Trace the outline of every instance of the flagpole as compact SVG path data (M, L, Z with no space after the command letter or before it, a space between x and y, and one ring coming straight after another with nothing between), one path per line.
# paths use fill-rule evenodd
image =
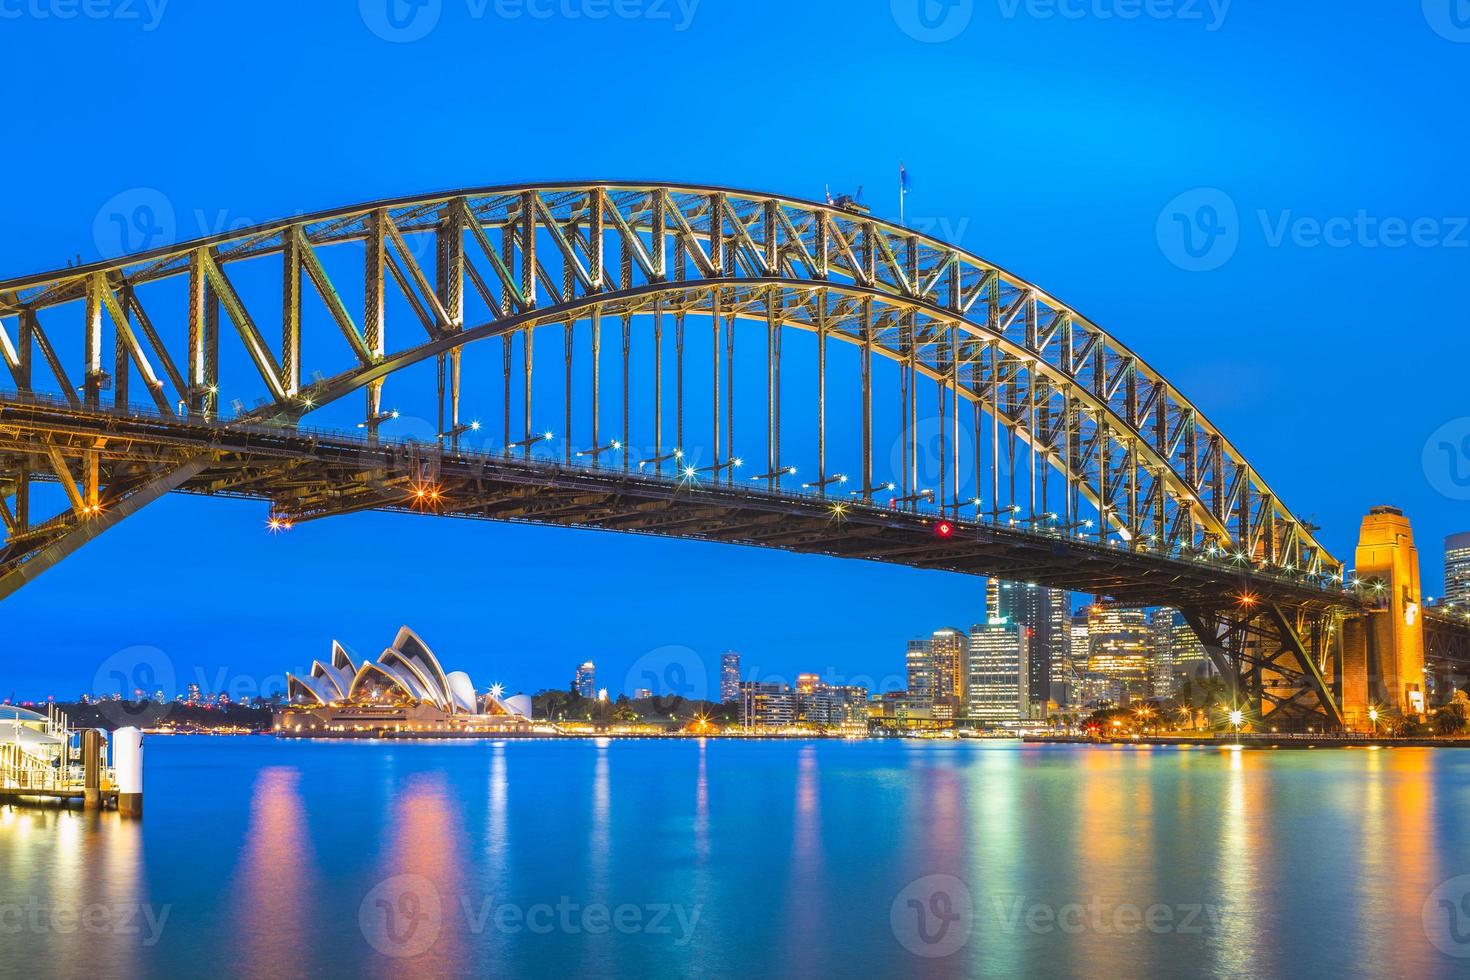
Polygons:
M899 180L900 188L900 225L906 228L905 215L905 201L906 191L904 185L904 169L901 161L900 166Z

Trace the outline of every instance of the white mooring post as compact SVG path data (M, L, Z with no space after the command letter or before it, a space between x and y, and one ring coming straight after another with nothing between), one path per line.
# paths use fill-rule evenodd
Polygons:
M114 731L112 738L112 756L118 795L118 811L124 816L141 817L143 810L143 732L133 726Z

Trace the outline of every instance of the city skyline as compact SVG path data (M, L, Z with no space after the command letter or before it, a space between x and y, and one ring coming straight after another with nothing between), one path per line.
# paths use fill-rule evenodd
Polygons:
M868 186L867 202L883 217L897 218L896 160L914 174L906 220L1029 276L1123 336L1198 402L1271 478L1283 499L1315 516L1337 557L1350 561L1357 517L1380 502L1402 505L1425 543L1464 529L1453 486L1424 472L1423 450L1433 431L1465 412L1446 382L1419 385L1412 417L1360 412L1350 427L1321 424L1354 402L1350 381L1297 397L1289 364L1312 363L1314 377L1352 379L1356 363L1375 360L1380 317L1431 321L1465 289L1454 249L1276 246L1260 226L1298 217L1442 215L1458 184L1449 163L1470 136L1414 96L1420 85L1452 78L1440 40L1416 18L1363 11L1371 36L1413 55L1426 79L1386 79L1372 97L1396 100L1390 131L1369 140L1357 128L1370 96L1353 94L1309 112L1276 103L1255 59L1282 46L1287 27L1319 24L1316 13L1234 11L1231 44L1146 19L1130 25L1106 77L1183 121L1167 136L1102 104L1059 108L1047 94L1013 82L1010 68L1080 50L1106 25L1080 24L1076 36L1055 35L1045 21L1010 21L1001 63L951 65L968 83L936 96L957 111L971 87L1001 86L1024 118L1070 129L1086 166L963 152L974 136L928 151L899 134L882 134L836 163L822 154L794 154L779 164L697 132L664 154L657 169L694 180L761 187L808 199ZM608 612L631 607L657 582L659 627L611 639L609 669L672 643L714 654L728 644L768 664L793 647L830 639L857 672L886 672L889 638L920 634L937 622L966 623L980 584L953 576L698 544L380 514L341 517L270 536L261 504L172 496L155 503L6 601L17 626L0 644L17 690L81 690L107 658L138 643L160 647L180 668L268 677L279 635L301 636L303 655L336 635L373 636L406 620L423 624L456 659L503 676L536 675L577 652L546 646L544 623L554 619L574 633L606 632ZM466 128L463 155L379 154L369 163L338 153L369 120L365 105L326 120L323 167L248 167L225 156L206 177L181 133L145 120L137 134L157 152L118 163L102 180L82 154L62 153L30 175L34 195L51 200L49 221L22 228L18 211L0 240L0 266L15 274L141 244L117 239L112 199L165 201L171 241L350 201L431 188L559 175L568 168L536 118L515 163L498 162L478 128ZM1161 253L1155 223L1170 198L1202 186L1222 188L1241 212L1241 242L1230 262L1215 272L1188 272ZM907 38L886 10L854 12L846 29L886 50L897 70L921 70L954 52ZM107 56L105 32L41 32L15 56L18 78L35 79L60 58ZM349 58L368 57L383 44L352 15L305 9L294 26L303 39L330 37ZM168 602L153 587L181 574L170 556L190 555L202 527L224 556L205 565L206 601ZM1131 63L1130 50L1167 72L1206 60L1237 81L1200 98L1158 89L1155 75ZM863 604L838 623L812 623L801 583L819 575L835 594L877 594L902 600ZM587 148L580 169L606 176L647 174L649 157L637 141L618 139ZM261 102L222 95L241 138L269 138L283 80L266 77ZM143 60L123 84L95 93L101 112L126 113L128 89L168 84L162 66ZM430 71L456 43L450 14L439 31L394 53ZM481 614L486 554L514 554L522 570ZM1311 430L1327 442L1333 493L1316 492L1321 466L1278 432ZM609 20L596 28L631 51L656 51L653 24ZM1347 299L1339 285L1389 273L1403 278L1400 298ZM739 12L711 5L690 28L687 38L730 36ZM422 111L453 127L484 111L460 92ZM1178 344L1177 310L1190 309L1194 334L1226 342L1227 358ZM169 24L195 68L210 38L190 17ZM269 582L286 571L292 588L245 602L224 580ZM88 620L63 633L46 628L78 593L91 597ZM1431 373L1466 362L1463 332L1447 332ZM353 593L364 576L390 590L392 608L364 609ZM402 574L428 554L461 573L422 580ZM1293 47L1274 70L1307 83L1318 75ZM817 11L790 10L790 31L819 33L829 26ZM1422 144L1434 132L1411 180L1397 148ZM1334 323L1332 345L1283 323ZM1424 582L1442 581L1438 549L1423 547ZM562 608L556 588L596 597L589 608ZM67 145L53 112L39 111L43 137ZM722 623L714 593L738 595L739 614ZM568 85L596 83L597 68L571 64ZM895 93L872 92L874 113L896 111ZM244 19L241 43L266 38L266 26ZM426 413L398 420L398 433L422 432ZM696 106L693 93L675 93L673 111ZM1074 234L1058 237L1048 214L1069 221ZM101 568L130 568L97 589ZM508 65L525 64L526 50L509 49ZM630 570L617 582L600 573L613 566ZM40 647L54 655L37 660L18 653ZM57 93L29 92L43 108ZM1122 275L1149 288L1117 288ZM1241 148L1271 144L1268 158Z

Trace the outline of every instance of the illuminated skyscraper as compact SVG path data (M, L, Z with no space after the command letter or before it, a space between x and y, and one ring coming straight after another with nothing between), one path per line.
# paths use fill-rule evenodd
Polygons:
M589 660L577 668L572 685L573 692L583 698L592 699L596 697L595 674L595 664Z
M1175 626L1184 622L1182 616L1170 608L1157 608L1150 613L1148 621L1149 627L1148 653L1149 661L1151 696L1155 698L1169 698L1175 693L1179 663L1184 659L1187 652L1183 650L1175 651Z
M733 651L727 651L721 655L720 698L723 703L729 703L740 699L740 654Z
M997 616L1028 630L1028 673L1027 686L1032 703L1031 716L1044 717L1051 694L1050 685L1056 668L1066 657L1070 611L1068 593L1063 590L1045 588L1036 585L1001 581L998 585L997 608L993 615L988 609L987 616Z
M964 691L968 650L968 638L963 631L953 628L943 628L935 632L928 640L909 640L907 653L908 689L910 696L924 699L931 707L935 719L946 720L955 717L964 701Z
M1012 722L1034 716L1029 687L1028 651L1029 647L1028 630L995 617L990 622L973 626L968 637L966 691L966 713L971 720L989 723Z
M927 704L930 698L931 682L930 659L930 644L928 640L909 640L907 646L906 656L907 678L907 692L910 697L920 699Z
M1132 700L1150 697L1148 648L1149 627L1146 615L1142 610L1120 609L1108 607L1093 607L1089 614L1088 628L1089 638L1088 672L1102 675L1121 682L1125 696Z
M1445 604L1454 603L1458 607L1470 606L1470 531L1448 536L1445 540L1445 585L1444 600Z

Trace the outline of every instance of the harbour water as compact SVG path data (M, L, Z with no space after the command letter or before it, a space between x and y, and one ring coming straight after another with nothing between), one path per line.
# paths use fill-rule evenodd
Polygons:
M0 976L241 977L1253 976L1465 976L1470 964L1470 752L1434 749L1270 751L902 741L539 740L438 743L292 742L260 737L173 737L148 740L145 819L52 810L0 809Z

